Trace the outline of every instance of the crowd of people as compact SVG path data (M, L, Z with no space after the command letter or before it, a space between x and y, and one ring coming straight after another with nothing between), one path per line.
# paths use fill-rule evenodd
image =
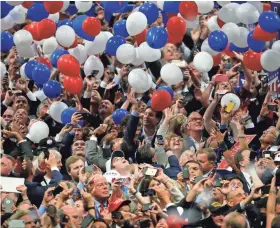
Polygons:
M208 72L199 72L193 64L193 59L201 50L201 45L210 32L206 22L218 11L216 9L206 15L200 15L198 26L187 31L179 43L167 43L161 50L161 58L154 62L146 62L140 66L129 64L123 64L114 56L104 53L97 55L104 66L104 73L100 79L96 78L96 73L85 74L82 63L80 69L84 89L78 94L71 94L63 88L60 96L56 98L42 96L42 88L35 83L22 75L21 67L24 63L16 47L5 53L1 52L1 60L8 68L1 80L1 176L5 182L1 180L1 226L7 228L35 227L96 228L118 227L161 228L189 227L226 228L280 228L280 102L277 92L269 90L267 82L268 75L263 71L253 71L244 64L242 53L233 52L229 55L222 51L220 62ZM151 88L143 93L136 93L129 83L128 76L134 68L140 68L151 75L153 82ZM183 74L183 80L177 84L170 86L161 78L161 70L164 65L173 62L179 66ZM52 117L49 107L56 102L63 102L77 111L69 117L70 122L66 124L59 122ZM155 110L150 100L159 88L169 92L173 103L162 111ZM101 21L102 31L112 31L112 25L121 18L125 18L123 14L115 14L109 23L104 20L104 8L98 5L95 9L96 18ZM49 134L38 142L32 140L30 129L38 121L44 122L48 126ZM117 124L112 114L117 109L127 110L127 115ZM57 69L53 68L51 77L62 85L65 76ZM161 13L156 21L148 27L164 26ZM26 23L15 26L9 30L12 34L30 22L26 19ZM70 14L60 12L60 19L74 19ZM129 36L125 42L136 45L135 37ZM36 134L40 135L44 129L37 129ZM79 37L78 42L83 45L85 41ZM225 96L229 96L228 101L221 102ZM136 7L144 2L135 2ZM34 43L34 47L41 45Z

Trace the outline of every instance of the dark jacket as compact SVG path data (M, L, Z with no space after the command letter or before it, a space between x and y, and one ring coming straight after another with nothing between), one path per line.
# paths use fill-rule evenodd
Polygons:
M9 139L6 139L3 144L4 153L9 155L15 158L19 156L24 156L31 157L32 159L33 155L32 150L32 145L30 141L26 139L18 144L14 142Z

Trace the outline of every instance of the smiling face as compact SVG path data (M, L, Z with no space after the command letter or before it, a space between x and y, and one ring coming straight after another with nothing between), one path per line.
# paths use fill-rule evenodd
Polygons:
M22 96L18 96L18 98L17 96L13 105L14 110L23 109L27 111L29 108L28 102L26 98L27 97Z
M156 116L156 112L151 109L152 108L147 108L144 113L143 121L143 125L144 127L148 127L155 128L157 125L159 121Z
M99 106L98 109L98 113L101 115L106 116L110 116L108 115L112 114L113 110L113 106L111 102L108 100L103 100Z
M204 128L203 120L202 116L198 113L196 112L192 112L194 113L190 114L188 121L187 128L188 131L197 131L195 132L199 131L202 132Z
M74 142L72 146L72 155L77 155L83 157L85 157L85 141L81 140L78 140Z
M264 130L262 137L261 135L260 140L261 144L267 145L268 144L270 145L276 140L277 136L277 129L275 127L272 127L268 128L265 132ZM261 149L265 149L267 148L263 148Z
M173 152L174 150L177 151L182 151L183 147L183 139L180 137L174 137L170 139L170 148Z

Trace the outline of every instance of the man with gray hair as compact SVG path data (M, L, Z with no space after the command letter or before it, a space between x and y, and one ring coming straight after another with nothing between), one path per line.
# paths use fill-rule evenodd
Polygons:
M222 227L220 228L248 228L248 222L243 214L236 212L231 212L224 218Z

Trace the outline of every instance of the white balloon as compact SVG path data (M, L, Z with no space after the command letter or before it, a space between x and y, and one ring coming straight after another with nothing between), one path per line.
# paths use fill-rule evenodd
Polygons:
M75 1L75 5L79 12L85 12L89 11L92 6L92 2L90 1Z
M12 18L16 24L21 24L25 22L26 18L26 14L24 10L23 10L21 6L17 6L13 8L9 13L9 14Z
M97 70L98 72L96 76L94 76L98 79L99 79L103 76L104 72L104 68L103 64L99 58L93 55L89 56L84 65L84 72L86 76L90 75L91 74L93 70Z
M45 122L41 121L36 121L38 122L33 123L30 128L29 132L26 137L30 139L32 142L37 143L38 143L43 139L47 137L48 137L49 133L49 128L47 124Z
M13 18L8 14L7 16L1 19L1 31L4 31L9 29L13 27L15 23L14 22Z
M280 40L278 40L274 42L271 49L279 53L280 55Z
M20 5L25 1L6 1L6 3L10 4L8 5L16 6Z
M161 53L160 49L154 49L150 47L147 43L148 42L143 42L139 47L138 51L139 55L139 57L143 59L144 61L149 62L153 62L160 59L161 57Z
M7 72L7 70L5 64L2 62L0 62L1 73L1 77L4 77Z
M163 10L164 5L164 1L156 1L156 5L157 5L159 9Z
M172 63L166 63L161 69L160 73L162 80L168 84L169 85L175 85L182 81L183 79L183 75L182 71L176 64Z
M48 19L50 19L54 21L55 22L57 22L58 21L60 16L59 13L60 12L53 14L49 14Z
M221 30L221 29L217 22L217 16L212 16L207 22L208 27L211 32L217 30Z
M256 7L256 8L260 14L263 12L263 4L259 1L250 1L249 3Z
M105 50L107 41L108 41L108 37L106 33L104 32L100 32L95 38L93 42L85 40L85 51L87 55L93 55L102 53Z
M214 1L195 1L196 5L197 3L198 11L199 13L204 14L209 13L214 7Z
M69 7L70 1L63 1L63 6L61 10L59 11L62 12L63 12Z
M130 44L123 44L119 46L116 52L116 54L117 60L123 64L129 64L135 59L135 55L136 55L134 46Z
M239 7L239 4L237 3L229 3L224 6L219 10L217 15L219 19L226 23L232 22L237 24L238 23L240 22L236 15L236 12Z
M233 42L239 39L240 33L239 27L234 23L230 22L225 24L224 24L222 28L222 31L224 31L228 38L229 42Z
M258 22L258 19L260 14L257 9L256 7L249 3L244 3L240 5L239 6L236 11L236 15L240 22L244 24L252 24Z
M33 40L32 34L28 31L23 29L21 30L20 30L15 33L14 32L13 40L15 45L18 46L31 45L31 44Z
M135 50L135 57L133 61L132 62L133 65L138 66L144 63L144 61L139 55L139 47L136 47Z
M43 53L46 54L50 54L54 52L58 47L58 44L55 38L56 37L51 37L49 38L44 40L43 45Z
M70 47L74 43L76 34L75 34L74 30L70 26L64 25L58 28L55 35L58 43L63 46L66 47Z
M22 5L18 5L17 7L21 9L20 10L24 12L26 15L28 10L28 9L23 7Z
M262 53L260 61L262 66L264 70L271 72L273 72L280 68L280 55L277 51L269 49Z
M62 123L61 116L62 112L69 107L63 102L53 102L50 107L49 112L50 116L56 121L60 123Z
M197 28L199 25L199 16L197 16L195 20L191 21L185 20L186 21L187 29Z
M20 73L21 77L22 77L29 80L26 75L25 72L25 67L26 63L24 63L20 68Z
M26 58L30 58L35 56L34 52L31 45L25 45L23 46L16 46L18 55L21 57Z
M107 36L107 40L109 40L112 36L113 38L113 34L112 33L108 31L104 31L103 33Z
M201 72L207 72L211 70L213 66L213 58L209 53L205 52L199 52L199 53L195 55L193 62L194 65L197 70Z
M147 91L151 88L151 80L148 78L150 77L146 72L141 69L137 68L138 69L134 69L131 71L130 72L128 76L128 82L132 88L133 88L136 93L143 93Z
M126 23L126 28L129 35L134 36L141 33L147 26L147 19L145 15L141 12L132 12L128 17Z
M86 61L87 57L87 55L85 51L85 47L83 45L79 44L78 43L77 47L70 49L68 49L69 53L73 56L78 60L80 64L82 64Z
M247 36L248 38L249 30L247 28L243 27L239 27L240 34L239 35L238 39L232 42L234 44L238 47L243 48L248 47Z
M211 56L215 56L216 55L220 53L216 51L215 51L212 49L211 48L209 45L208 40L208 38L206 38L203 42L201 46L201 50L202 52L206 52L210 54Z
M44 94L43 90L38 90L32 93L41 101L41 102L45 100L46 98L47 100L47 96Z
M217 1L217 2L220 6L224 6L229 3L231 2L229 1Z

